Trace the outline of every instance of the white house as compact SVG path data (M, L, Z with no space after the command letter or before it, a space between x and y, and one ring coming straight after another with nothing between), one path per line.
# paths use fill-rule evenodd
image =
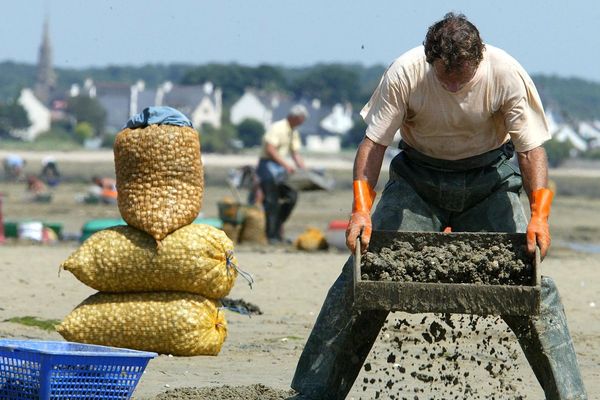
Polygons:
M230 110L230 122L236 125L247 119L259 120L266 129L275 121L285 118L290 108L297 103L303 104L309 112L309 117L298 129L305 145L305 149L312 152L335 153L341 151L341 137L353 127L352 108L350 104L337 104L332 107L322 105L319 99L296 101L281 93L273 92L264 92L248 88L244 93L232 106Z
M237 125L246 119L253 119L262 123L265 128L269 126L274 122L273 117L273 110L277 108L282 102L287 100L287 97L279 93L272 93L260 92L256 90L248 88L244 93L232 106L230 110L230 120L232 124Z
M308 135L305 139L305 146L306 150L317 153L338 153L341 149L341 139L337 136L330 136Z
M546 120L548 125L548 129L551 135L559 131L561 127L561 122L560 124L559 119L552 111L548 110L547 110L545 114L546 116Z
M298 129L305 145L305 149L312 152L329 153L338 153L341 149L341 138L353 127L352 112L352 108L350 104L337 104L333 106L324 106L318 99L308 100L304 99L296 102L287 100L281 103L273 112L273 119L278 120L285 117L293 104L298 103L303 104L307 109L309 113L309 117Z
M222 106L222 91L209 82L202 85L193 85L189 86L175 85L170 82L165 82L156 89L147 89L142 80L131 86L123 83L95 83L88 78L81 89L76 85L72 86L70 92L71 97L83 94L97 98L107 113L107 130L112 131L117 131L121 129L130 117L141 112L144 108L152 106L169 106L177 109L187 116L195 128L200 128L204 123L209 124L217 128L221 128Z
M350 104L343 105L338 103L333 106L330 113L325 116L320 122L320 126L325 130L339 135L343 135L349 131L354 125L352 118L352 108Z
M554 133L553 138L560 142L570 142L573 147L579 151L583 152L587 150L588 148L587 142L577 134L573 128L566 124L565 124L560 127L558 131Z
M330 108L321 106L319 103L316 108L313 101L312 113L310 117L315 119L314 123L307 126L304 135L306 149L313 152L326 153L338 153L341 149L341 137L349 131L354 125L352 118L352 108L350 104L343 105L339 103ZM316 112L317 108L320 111Z
M560 142L568 142L578 151L583 152L588 149L588 143L580 134L562 119L562 118L551 111L547 111L546 115L549 131L552 136L552 138Z
M32 141L40 134L49 130L51 125L51 111L37 99L32 90L28 88L23 88L17 101L25 110L31 125L27 128L23 129L15 130L12 135L26 141Z
M600 147L600 128L596 122L580 122L578 128L579 133L582 138L587 142L589 147L592 148Z
M222 108L222 92L220 88L214 88L213 84L209 82L202 85L173 85L168 82L160 87L157 92L157 101L156 105L169 106L177 109L190 118L192 123L195 128L199 128L204 124L209 124L216 128L221 128Z

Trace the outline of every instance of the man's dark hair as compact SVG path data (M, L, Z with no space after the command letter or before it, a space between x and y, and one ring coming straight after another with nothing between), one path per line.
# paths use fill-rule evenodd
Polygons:
M478 30L472 23L468 21L465 15L450 12L445 15L443 19L430 26L423 44L425 48L426 61L431 64L438 59L442 61L447 72L456 70L467 63L471 63L476 66L480 63L483 57L484 45Z

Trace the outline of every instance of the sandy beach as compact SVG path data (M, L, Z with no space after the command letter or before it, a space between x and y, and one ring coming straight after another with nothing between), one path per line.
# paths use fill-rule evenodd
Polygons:
M348 255L345 251L334 249L314 253L302 252L291 247L258 247L254 245L238 245L235 250L240 266L253 275L255 283L251 289L243 279L239 278L229 297L250 302L261 308L263 315L246 316L225 309L230 331L221 353L214 357L176 357L161 355L150 362L134 394L134 399L199 398L171 392L171 397L163 393L178 388L198 388L262 384L279 391L288 390L300 354L329 288L338 275ZM514 338L501 324L480 322L483 330L495 336L507 338L499 348L505 352L501 359L513 356L510 370L494 375L473 360L500 361L483 353L477 344L486 338L477 335L465 336L458 344L448 341L446 347L459 346L466 359L460 361L461 380L447 387L441 380L426 383L409 373L397 373L399 366L419 368L425 342L416 340L405 348L404 359L389 363L389 348L395 336L418 338L435 316L394 313L390 317L348 398L357 399L388 398L392 393L400 398L453 398L542 399L543 394ZM543 264L543 273L554 278L560 291L586 386L591 399L600 399L600 285L597 278L600 265L598 254L592 252L600 243L600 197L561 195L561 174L553 174L559 184L551 221L554 245ZM80 245L76 240L66 241L53 245L42 245L10 240L0 247L0 335L5 338L62 340L56 332L7 321L14 317L33 316L46 320L61 320L76 306L95 291L79 282L68 272L59 272L59 265ZM79 204L74 199L88 184L82 177L89 177L96 171L111 173L111 153L84 153L62 157L60 164L73 178L55 188L53 200L49 205L25 202L24 183L2 183L4 219L38 219L63 223L65 233L75 236L85 221L94 218L118 218L117 206ZM351 162L345 159L317 164L334 172L339 185L331 192L301 192L299 203L286 228L286 235L292 239L309 226L325 230L330 220L347 218L351 196L349 185ZM228 167L254 163L252 158L229 159L205 156L207 184L202 215L217 216L216 202L231 193L222 180ZM31 156L28 168L38 170L37 155ZM432 360L431 371L437 371L444 359ZM474 395L460 398L468 386L472 388ZM402 319L408 321L401 329L394 329ZM391 388L385 387L390 378L395 382ZM597 185L597 177L587 183Z

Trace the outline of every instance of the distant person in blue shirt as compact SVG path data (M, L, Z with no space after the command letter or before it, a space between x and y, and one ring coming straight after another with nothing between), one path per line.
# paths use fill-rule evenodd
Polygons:
M3 165L5 172L6 179L12 181L18 181L22 178L23 174L24 167L26 162L22 157L16 154L8 154L3 161Z

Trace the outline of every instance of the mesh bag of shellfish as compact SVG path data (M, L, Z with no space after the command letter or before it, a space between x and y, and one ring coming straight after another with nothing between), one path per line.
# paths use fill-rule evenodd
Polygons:
M70 341L134 349L181 356L210 355L218 355L227 335L227 324L219 303L201 296L182 292L112 293L99 292L89 297L79 305L57 326L57 330L66 340Z
M200 156L199 133L191 127L168 125L149 125L143 128L124 129L117 135L114 146L114 155L118 194L118 206L123 219L129 224L148 233L158 241L162 240L166 235L183 226L192 223L201 209L204 183L203 168Z

